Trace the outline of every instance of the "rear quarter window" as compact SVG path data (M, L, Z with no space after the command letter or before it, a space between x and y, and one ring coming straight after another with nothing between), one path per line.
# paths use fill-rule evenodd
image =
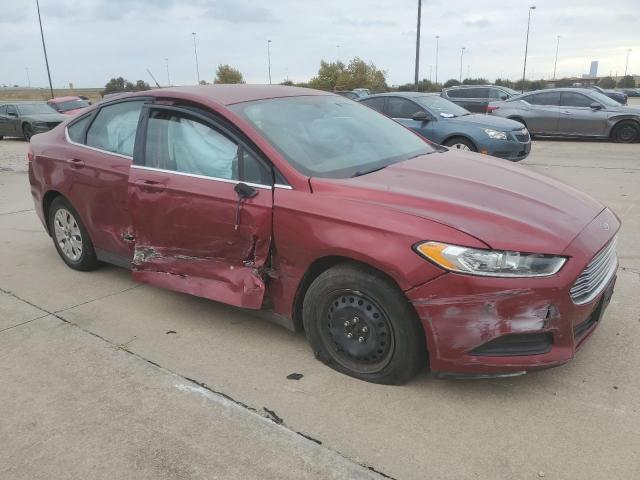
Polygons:
M67 129L69 137L73 142L83 144L85 143L84 132L86 127L91 119L91 115L88 115L78 120L68 127Z
M110 105L101 108L87 133L86 145L102 150L132 157L133 153L136 132L142 106L146 100L141 101L128 101Z
M385 101L385 97L376 97L378 98L372 98L359 102L377 111L382 113Z

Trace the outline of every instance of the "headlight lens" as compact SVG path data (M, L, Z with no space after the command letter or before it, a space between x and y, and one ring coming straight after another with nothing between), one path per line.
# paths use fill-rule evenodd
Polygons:
M553 275L559 271L566 261L566 257L541 254L522 253L513 251L487 250L471 248L429 241L416 245L417 252L446 270L476 275L500 277L540 277Z
M497 131L492 129L483 129L483 130L491 139L506 140L507 140L507 136L506 132Z

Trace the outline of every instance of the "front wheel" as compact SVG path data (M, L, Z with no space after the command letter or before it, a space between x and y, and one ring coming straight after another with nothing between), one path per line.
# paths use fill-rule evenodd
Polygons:
M444 145L454 149L466 151L470 151L477 152L476 146L469 140L465 138L461 137L453 137L445 142Z
M23 137L28 143L34 134L33 129L30 124L25 124L23 127Z
M640 129L636 123L632 121L621 121L613 128L612 136L615 141L619 143L634 143L640 139Z
M402 384L416 374L426 363L426 354L424 333L413 308L398 287L382 274L359 264L345 262L320 274L309 287L303 303L303 321L307 338L317 358L335 370L360 379L376 383L391 384Z

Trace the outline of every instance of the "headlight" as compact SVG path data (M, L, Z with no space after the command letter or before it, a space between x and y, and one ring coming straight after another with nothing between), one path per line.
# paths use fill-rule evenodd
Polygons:
M497 131L492 129L483 129L483 130L491 139L506 140L507 140L507 136L506 132Z
M566 257L541 254L522 253L513 251L487 250L471 248L428 241L420 244L415 247L418 253L446 270L476 275L500 277L536 277L549 276L558 272L566 261Z

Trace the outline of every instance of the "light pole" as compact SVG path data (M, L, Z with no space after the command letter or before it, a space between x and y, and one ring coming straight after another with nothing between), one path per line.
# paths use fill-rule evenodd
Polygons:
M415 90L418 91L419 73L419 63L420 41L421 19L421 4L422 0L418 0L417 25L416 45L415 66Z
M467 48L463 47L461 49L460 64L460 68L459 81L462 82L463 61L463 56L466 49Z
M29 89L31 86L30 77L29 68L30 67L25 67L26 74L27 78L27 82Z
M559 44L560 38L561 38L559 34L557 37L557 42L555 58L554 67L553 79L555 80L556 78L556 72L558 56Z
M167 86L171 86L169 68L169 63L168 58L165 58L166 69L167 77Z
M42 42L47 72L49 82L51 98L55 97L54 96L51 78L49 65L45 42L41 18L39 4L39 0L36 0L37 10Z
M272 84L271 72L270 55L270 49L271 39L267 40L267 44L268 62L268 70L269 80L269 84Z
M627 51L626 61L625 68L625 76L627 76L628 68L629 53L633 50L629 48Z
M435 39L436 37L436 48L435 67L435 82L437 85L438 81L438 65L439 45L439 40L440 36L436 34Z
M196 32L192 32L194 48L195 61L197 74L197 83L199 86L200 82L199 68L197 51L196 40Z
M528 45L530 26L531 12L536 9L536 6L530 6L528 12L528 18L526 38L525 51L524 59L523 76L522 81L523 79L522 88L522 93L524 93L524 85L526 73L526 66L528 49Z

